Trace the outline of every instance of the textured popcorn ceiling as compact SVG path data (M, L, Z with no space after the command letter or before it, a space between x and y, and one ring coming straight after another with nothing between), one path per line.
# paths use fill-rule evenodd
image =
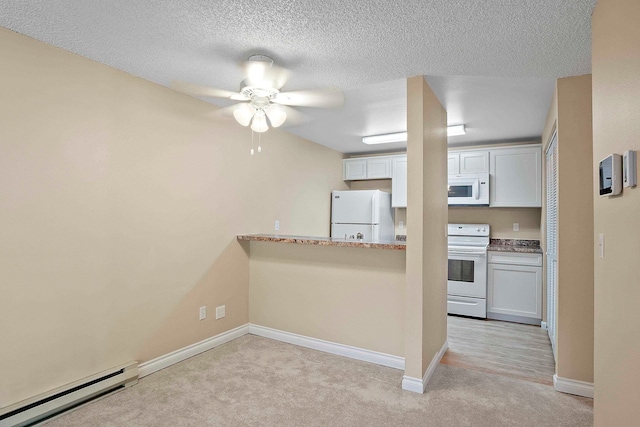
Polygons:
M284 90L337 86L346 91L348 104L339 112L304 111L316 120L290 130L345 152L364 151L355 132L392 132L403 126L404 116L397 118L406 96L400 79L415 75L441 76L427 79L455 121L479 120L484 114L500 123L511 123L520 116L531 117L519 136L509 132L493 133L478 123L477 134L455 142L472 142L540 135L555 78L590 73L590 20L595 0L475 0L341 1L281 0L277 1L147 0L23 0L0 3L0 25L89 58L163 85L175 79L236 90L242 77L236 64L254 53L266 53L294 73ZM500 106L508 96L521 98ZM330 138L321 131L332 127ZM493 101L482 103L488 92ZM513 87L522 83L521 91ZM339 119L349 115L349 121ZM345 122L353 126L344 129Z

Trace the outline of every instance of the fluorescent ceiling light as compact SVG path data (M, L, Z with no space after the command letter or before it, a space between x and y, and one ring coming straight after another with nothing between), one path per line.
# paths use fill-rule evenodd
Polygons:
M448 126L447 129L447 135L450 136L457 136L466 134L465 126L466 125L462 124L460 125L456 125Z
M403 142L407 141L407 132L399 132L395 133L367 136L362 138L362 142L366 144L380 144L398 142ZM457 136L466 134L465 125L461 124L459 125L453 125L447 127L447 136Z
M400 133L395 133L379 135L367 136L362 138L362 142L366 144L380 144L398 142L403 142L407 141L407 132L398 132Z

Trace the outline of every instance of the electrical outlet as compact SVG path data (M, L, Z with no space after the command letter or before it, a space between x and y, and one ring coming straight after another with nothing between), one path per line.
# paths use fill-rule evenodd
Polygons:
M207 315L206 310L206 306L201 306L199 310L199 320L203 320L206 319Z
M519 228L519 223L513 223L513 231L517 231L515 232L519 231L520 227Z
M280 224L279 220L276 220L275 223L275 231L279 231L280 229Z
M403 221L399 221L399 229L404 229L404 223Z
M220 306L219 305L216 309L216 320L220 319L225 317L226 313L226 306L224 305Z

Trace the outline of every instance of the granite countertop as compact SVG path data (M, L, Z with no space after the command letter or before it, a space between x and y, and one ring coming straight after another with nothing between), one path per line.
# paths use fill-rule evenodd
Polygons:
M539 240L506 239L494 239L492 238L488 247L489 251L507 252L530 253L543 253L542 249L541 249Z
M256 241L265 242L290 243L307 245L330 246L348 247L381 249L398 250L406 250L406 241L384 241L372 242L339 238L318 237L304 236L279 235L265 234L248 234L246 235L238 235L236 240L243 241Z

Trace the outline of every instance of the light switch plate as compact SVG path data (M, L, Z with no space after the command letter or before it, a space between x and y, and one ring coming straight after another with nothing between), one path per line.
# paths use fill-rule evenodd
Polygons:
M599 256L600 258L604 258L604 234L600 233L599 236L598 248L599 252Z
M519 223L513 223L513 231L517 231L515 232L519 231L520 227L519 228Z
M219 305L216 309L216 320L223 318L226 316L226 306L224 305L220 306Z

